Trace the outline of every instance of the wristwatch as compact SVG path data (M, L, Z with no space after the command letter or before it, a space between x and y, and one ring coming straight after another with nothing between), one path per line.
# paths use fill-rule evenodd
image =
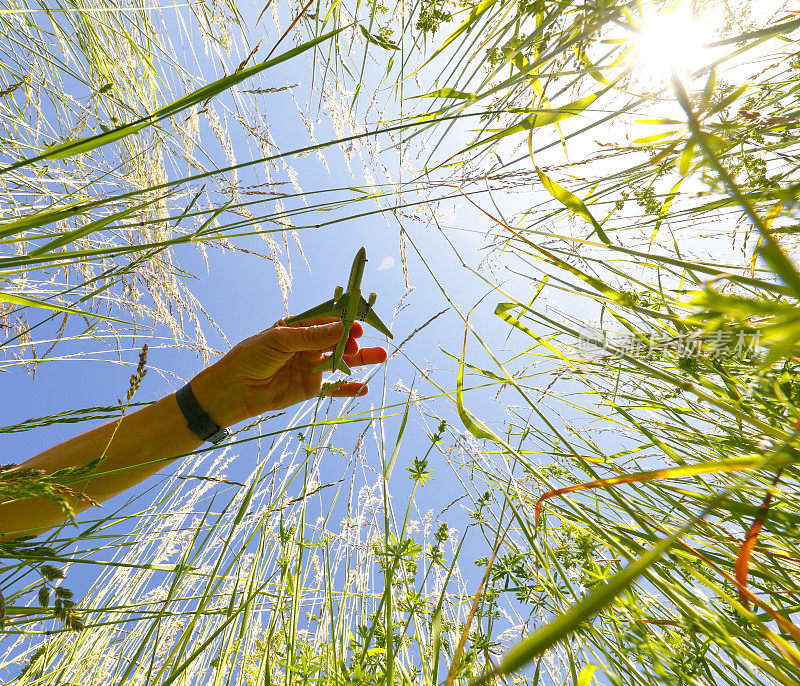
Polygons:
M188 383L175 394L179 408L187 420L188 428L203 440L216 445L229 436L229 431L217 425L200 405L191 389L191 385Z

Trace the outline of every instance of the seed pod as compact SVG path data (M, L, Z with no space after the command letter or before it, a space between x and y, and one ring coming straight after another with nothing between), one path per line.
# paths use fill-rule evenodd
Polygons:
M64 578L64 572L61 570L51 565L41 565L40 572L44 578L48 581L52 581L56 579L60 579Z
M38 594L38 602L42 608L46 608L49 606L50 598L50 589L45 585L40 587Z
M66 619L66 625L71 629L75 631L80 631L85 627L82 621L75 612L70 612Z
M71 599L74 595L72 591L64 587L55 587L55 593L58 598L67 599Z

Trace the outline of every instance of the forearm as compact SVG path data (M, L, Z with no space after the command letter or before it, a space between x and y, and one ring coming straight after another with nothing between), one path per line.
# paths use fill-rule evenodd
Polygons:
M126 416L119 422L111 422L71 439L32 458L20 466L41 469L48 473L72 466L83 466L106 453L101 463L96 469L96 474L89 477L85 483L86 487L80 489L93 499L100 501L107 499L150 476L165 465L164 459L192 451L200 445L200 439L189 430L177 405L174 395L169 395L156 402Z
M341 323L324 321L320 324L297 327L275 326L243 341L216 363L198 374L191 382L191 388L200 406L218 426L227 427L269 410L280 409L313 397L322 391L322 373L316 368L323 359L323 354L342 338L344 328ZM65 468L84 467L102 457L94 472L64 484L85 498L72 497L71 504L76 512L85 509L93 502L105 500L138 483L166 466L175 459L199 448L203 441L191 431L173 393L172 394L129 415L64 442L30 459L14 469L36 469L51 474ZM0 504L0 540L39 533L64 521L64 514L58 503L36 496ZM379 347L360 349L355 340L364 331L360 325L353 325L344 357L350 366L380 363L386 360L386 351ZM330 391L333 396L354 397L366 391L366 384L349 382Z
M96 501L103 501L142 481L171 463L176 457L196 450L203 442L190 430L173 393L156 402L109 423L75 437L49 449L19 465L18 469L31 468L50 473L69 467L81 467L104 455L93 475L66 485ZM40 498L29 498L0 505L0 539L39 533L64 521L64 515L58 503ZM212 419L226 427L238 419L221 408L209 377L211 368L192 380L192 387L202 406L208 407ZM71 505L76 512L86 509L90 501L71 499Z

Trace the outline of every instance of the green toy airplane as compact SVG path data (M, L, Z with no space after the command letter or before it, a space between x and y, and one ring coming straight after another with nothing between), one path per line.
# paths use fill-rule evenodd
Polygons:
M341 318L345 328L345 333L330 357L315 367L313 371L331 371L337 369L349 375L352 371L343 360L345 347L354 321L359 320L369 324L389 338L393 338L391 333L371 308L378 296L372 292L366 301L361 294L360 285L367 259L365 250L363 246L355 256L345 292L341 286L337 286L332 299L293 317L286 319L287 323L296 323L316 318L332 316Z

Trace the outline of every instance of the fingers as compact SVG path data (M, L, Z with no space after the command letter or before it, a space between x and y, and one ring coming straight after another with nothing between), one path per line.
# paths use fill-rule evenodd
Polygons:
M385 349L381 347L371 347L358 350L355 354L345 355L344 360L349 367L375 364L379 364L385 362L387 358L387 353ZM367 395L368 387L366 383L360 382L347 382L340 385L334 385L334 387L326 391L326 395L333 397L355 397ZM354 341L348 341L348 343L354 343Z
M357 353L359 349L359 345L356 339L352 337L349 337L346 342L344 354L346 356L353 355ZM328 347L324 352L328 353L332 353L335 349L336 345Z
M340 320L339 318L331 316L319 317L302 321L303 322L287 323L288 317L279 320L272 326L279 327L306 327L316 325L332 323Z
M349 356L354 355L358 352L359 348L359 344L356 337L351 335L347 340L344 353L345 356ZM335 346L331 346L326 352L332 352Z
M283 351L289 353L308 351L321 351L335 345L342 337L344 333L344 326L339 320L335 319L331 322L308 326L277 326L269 331L272 344Z
M385 361L385 357L381 358L381 356L373 353L371 348L369 349L366 357L366 361L361 361L363 356L359 355L360 349L357 340L350 337L347 341L343 357L348 366L352 366L350 360L356 360L353 364L357 365L372 364L377 364ZM303 357L304 363L315 366L321 361L327 358L333 353L335 346L330 346L322 351L313 350L303 351Z
M325 394L334 397L354 397L366 395L369 390L367 384L359 382L348 382L329 391Z
M357 350L354 354L344 354L344 360L349 367L367 365L380 364L386 361L387 357L387 351L381 347L370 347Z
M273 325L275 327L308 328L308 327L340 322L341 319L334 317L320 317L297 323L286 324L286 318L280 320ZM358 338L362 336L364 332L363 326L359 321L354 321L349 334L351 338Z
M359 350L359 345L356 339L351 337L350 339L349 337L345 346L344 355L347 356L352 356L356 354Z

